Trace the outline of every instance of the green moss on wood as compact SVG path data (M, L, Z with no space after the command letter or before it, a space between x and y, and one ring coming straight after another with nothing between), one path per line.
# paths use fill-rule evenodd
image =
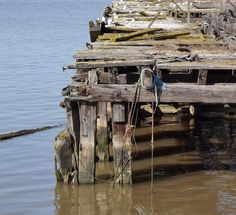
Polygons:
M111 42L125 41L130 40L137 37L147 34L152 34L157 31L161 31L163 29L161 28L153 28L151 29L146 29L138 31L131 33L129 33L115 37L116 38L111 38L110 41Z

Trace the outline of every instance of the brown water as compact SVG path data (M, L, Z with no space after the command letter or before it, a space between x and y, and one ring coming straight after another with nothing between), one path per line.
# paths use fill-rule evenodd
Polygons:
M190 119L184 119L172 116L162 118L155 130L154 187L153 192L150 191L150 131L149 122L146 122L144 128L139 128L136 132L137 148L133 147L133 155L134 159L132 163L134 184L130 186L112 186L113 182L102 183L98 181L96 185L85 185L75 186L56 183L53 173L53 138L59 129L52 130L1 142L0 159L0 214L55 214L59 215L70 214L165 214L181 215L188 214L214 214L231 215L236 214L236 137L236 120L210 118L197 121ZM97 177L108 176L112 173L112 164L107 163L98 165Z

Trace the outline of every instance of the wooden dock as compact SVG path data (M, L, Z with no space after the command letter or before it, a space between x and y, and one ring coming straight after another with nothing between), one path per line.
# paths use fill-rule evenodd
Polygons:
M71 82L62 92L65 99L62 105L66 110L68 122L68 131L60 135L57 139L63 145L62 140L73 147L66 157L71 160L71 165L61 169L63 151L57 152L57 161L60 167L56 169L57 176L68 183L95 183L96 156L101 160L108 160L110 156L108 148L112 146L114 169L114 182L122 184L132 183L132 157L131 152L133 137L133 130L136 125L134 117L139 108L139 104L149 103L153 104L177 103L198 105L202 103L209 104L236 104L236 30L236 8L230 0L223 5L218 1L207 3L180 2L173 0L156 1L152 0L114 0L111 6L104 7L103 20L89 22L91 42L87 43L87 49L76 51L74 55L75 63L64 68L65 70L72 69L76 71Z

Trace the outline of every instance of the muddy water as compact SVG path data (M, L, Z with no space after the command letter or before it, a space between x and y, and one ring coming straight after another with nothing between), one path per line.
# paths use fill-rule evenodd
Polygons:
M104 183L98 181L96 185L92 186L69 186L58 183L55 187L55 194L54 203L56 208L55 212L57 215L68 214L171 214L179 215L186 214L226 214L230 215L236 214L236 175L235 171L236 163L236 120L214 119L206 119L198 121L173 117L164 117L155 128L154 170L154 188L152 193L150 190L150 141L150 128L147 123L145 128L137 129L136 133L137 147L133 147L133 176L134 182L133 186L113 187L112 181ZM97 177L104 177L104 171L108 175L112 173L112 165L111 164L101 164L98 168Z
M150 129L148 121L143 129L137 129L137 150L134 149L133 175L134 183L132 187L128 186L112 188L112 183L98 183L94 186L68 186L55 182L53 163L54 158L53 143L54 138L61 128L36 133L31 135L0 142L0 215L59 214L136 214L142 210L151 210L153 214L236 214L236 179L235 173L236 163L235 146L236 120L219 120L207 119L197 122L187 119L183 120L170 117L161 119L160 125L155 128L155 154L154 165L155 173L154 192L150 194ZM70 73L61 73L62 64L72 63L72 55L76 49L83 49L88 38L87 22L91 19L96 19L101 13L103 7L112 1L108 0L0 0L0 17L1 21L0 42L1 55L0 60L1 69L0 92L0 133L64 123L65 119L64 111L57 106L61 99L60 91L69 81ZM100 177L105 173L109 178L112 173L112 164L100 164Z
M136 130L137 147L133 146L133 186L113 187L112 180L105 183L98 181L96 185L78 186L70 186L55 182L53 163L54 156L53 145L54 136L63 128L58 128L1 142L0 159L0 214L8 215L47 214L63 215L86 214L166 214L183 215L214 214L231 215L236 214L236 124L236 120L216 119L204 119L200 121L167 116L162 118L155 128L154 169L154 188L151 194L150 189L150 125L148 121L140 128ZM100 163L97 169L97 177L101 178L110 177L113 172L112 163Z

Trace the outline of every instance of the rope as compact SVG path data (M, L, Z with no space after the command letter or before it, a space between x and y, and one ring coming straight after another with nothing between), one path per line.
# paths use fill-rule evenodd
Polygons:
M160 100L160 96L162 92L163 89L166 89L167 85L161 80L160 80L159 76L154 73L150 68L144 68L141 72L140 78L141 80L141 87L147 90L153 90L154 92L155 97L156 101L156 105L154 108L154 102L152 102L152 125L151 144L151 192L153 192L154 171L154 130L154 117ZM148 74L152 79L150 80L152 81L151 84L149 82L149 86L145 85L145 81L144 81Z
M160 100L160 96L162 92L162 90L167 88L166 82L165 84L161 79L160 79L158 75L153 72L154 71L149 68L144 68L141 72L140 78L141 80L141 87L147 90L153 90L154 92L156 102L156 106L158 106ZM149 85L148 87L145 83L145 79L148 75L149 76L151 77L151 85L149 81Z
M152 102L152 128L151 143L151 192L153 192L153 186L154 170L153 166L154 164L154 102Z

